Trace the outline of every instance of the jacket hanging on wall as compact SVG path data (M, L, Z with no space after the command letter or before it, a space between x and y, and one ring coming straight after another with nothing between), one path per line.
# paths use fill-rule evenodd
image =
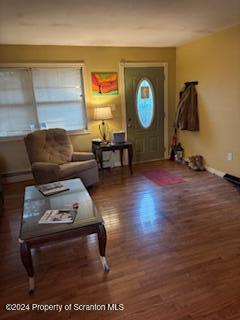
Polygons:
M181 95L179 103L177 107L176 122L176 127L181 130L198 131L199 131L199 120L198 113L197 92L195 86L196 82L188 82L190 83L185 83L185 88L181 94Z

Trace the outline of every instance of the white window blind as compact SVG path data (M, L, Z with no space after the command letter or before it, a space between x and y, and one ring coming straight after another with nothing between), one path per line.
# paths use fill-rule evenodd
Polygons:
M27 133L30 129L30 125L37 126L37 122L33 98L33 95L31 81L31 75L29 71L25 69L21 69L17 70L0 70L0 135L5 136L21 134Z
M83 93L82 78L81 69L65 68L34 68L32 69L0 69L0 136L9 136L25 134L35 129L44 128L63 128L67 130L79 130L87 128L87 121L85 103Z
M60 127L69 130L86 129L86 116L85 105L83 95L81 76L80 70L74 69L33 69L33 84L38 116L40 126L49 128Z

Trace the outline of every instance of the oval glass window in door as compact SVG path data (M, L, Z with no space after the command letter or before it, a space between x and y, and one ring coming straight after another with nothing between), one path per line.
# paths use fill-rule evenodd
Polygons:
M146 79L141 79L137 87L136 98L137 109L137 113L139 121L143 128L147 129L148 128L149 128L152 123L154 116L154 107L155 109L154 102L154 94L152 85L149 79L144 78Z

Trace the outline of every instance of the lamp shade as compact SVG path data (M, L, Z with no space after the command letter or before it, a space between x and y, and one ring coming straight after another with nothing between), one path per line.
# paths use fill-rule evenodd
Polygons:
M112 114L111 107L109 106L105 107L96 107L94 111L94 119L97 120L103 120L112 119Z

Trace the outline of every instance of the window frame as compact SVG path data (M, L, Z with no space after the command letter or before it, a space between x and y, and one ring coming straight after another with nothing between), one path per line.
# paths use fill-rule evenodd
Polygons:
M151 80L150 79L146 77L142 77L138 82L136 90L135 99L135 113L136 111L137 119L139 124L142 129L146 130L150 129L153 124L155 118L156 108L156 99L154 87ZM149 85L149 87L151 91L153 99L152 106L153 112L152 110L152 115L151 120L146 128L145 126L144 126L140 118L138 104L138 96L139 90L143 81L146 81Z
M88 108L87 104L86 95L85 81L86 77L85 64L84 62L68 63L53 63L50 62L46 63L0 63L0 69L23 69L44 68L54 69L59 68L63 68L81 69L82 86L83 98L86 110L86 116L88 120L88 111L87 113ZM0 137L0 141L10 141L23 140L26 135L27 134L19 134L21 135L8 136ZM83 134L85 135L90 133L90 132L87 125L87 129L71 130L67 130L67 132L71 135L79 135ZM36 110L36 106L35 104L35 108Z

